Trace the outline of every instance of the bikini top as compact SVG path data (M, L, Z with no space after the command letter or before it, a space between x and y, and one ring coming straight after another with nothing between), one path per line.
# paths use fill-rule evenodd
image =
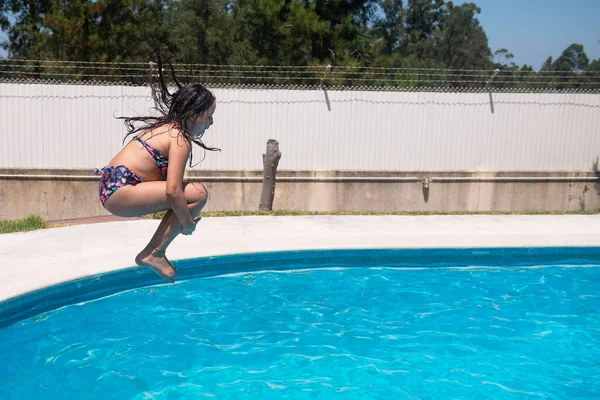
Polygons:
M133 138L143 145L144 147L149 153L152 157L157 165L157 166L161 171L163 178L167 178L168 166L168 158L166 157L160 152L152 147L140 138L137 135Z

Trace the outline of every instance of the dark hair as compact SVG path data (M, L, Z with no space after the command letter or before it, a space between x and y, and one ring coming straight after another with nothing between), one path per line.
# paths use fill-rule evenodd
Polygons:
M208 147L197 137L193 137L188 130L186 122L189 118L199 115L209 109L216 100L215 96L201 84L190 84L182 86L177 79L172 64L165 59L170 68L172 77L179 90L172 94L168 90L164 75L162 57L157 56L158 77L151 70L150 85L155 105L154 109L159 112L160 116L116 117L125 120L128 132L124 139L128 136L146 129L153 129L168 124L173 124L179 129L185 140L195 143L205 150L214 151L221 151L217 148ZM143 124L137 127L133 124L138 122ZM192 166L192 158L189 165Z

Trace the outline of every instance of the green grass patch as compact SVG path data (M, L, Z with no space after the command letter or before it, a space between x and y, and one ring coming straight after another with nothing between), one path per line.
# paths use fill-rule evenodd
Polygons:
M24 219L14 220L0 220L0 234L31 231L41 229L48 228L48 223L38 216L31 215Z
M322 216L331 215L335 216L350 215L356 216L363 215L390 215L413 216L442 215L588 215L599 214L600 211L569 211L565 212L551 211L529 212L489 211L491 212L464 212L456 211L452 212L426 211L413 212L409 211L389 212L350 211L324 212L296 211L297 210L276 210L272 211L221 211L201 212L199 216L203 218L216 217L264 216ZM148 218L155 219L163 219L165 212L148 215Z
M412 216L445 215L591 215L600 214L600 210L596 211L579 211L557 212L550 211L532 212L442 212L437 211L417 212L404 211L394 212L343 211L335 212L315 212L291 210L276 210L272 211L221 211L201 212L199 216L203 218L218 217L263 216L340 216L347 215L356 216L365 215L382 216L389 215ZM55 223L48 223L40 217L35 215L31 215L26 218L18 220L0 220L0 234L31 231L36 230L70 225L58 225ZM165 211L146 216L150 219L161 219L165 215ZM85 219L81 221L76 221L71 225L77 225L81 223L85 223Z

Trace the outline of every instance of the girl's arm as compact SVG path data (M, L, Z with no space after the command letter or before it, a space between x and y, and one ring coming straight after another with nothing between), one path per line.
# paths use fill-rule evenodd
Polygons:
M183 189L183 177L187 160L191 151L191 143L186 140L180 135L178 131L174 131L169 133L170 142L168 160L169 158L169 164L166 187L166 195L172 209L181 223L183 229L184 229L196 224L195 223L189 211L186 198Z

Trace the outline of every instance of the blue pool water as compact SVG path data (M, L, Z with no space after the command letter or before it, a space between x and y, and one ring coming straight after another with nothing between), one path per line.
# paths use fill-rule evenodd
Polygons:
M190 280L176 284L134 289L97 300L66 306L0 329L0 399L7 399L166 399L191 398L244 399L452 399L580 399L600 398L600 265L590 266L554 266L543 268L412 268L406 269L370 268L320 269L286 272L249 273Z

